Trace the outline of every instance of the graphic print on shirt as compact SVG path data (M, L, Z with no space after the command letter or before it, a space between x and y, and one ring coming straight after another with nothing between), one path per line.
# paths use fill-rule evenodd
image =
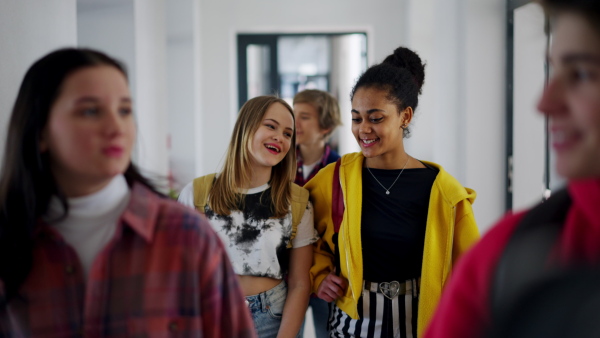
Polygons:
M206 205L205 214L220 237L225 244L236 273L242 275L270 277L280 279L287 268L288 254L287 245L291 239L292 228L291 223L291 212L282 218L273 218L270 204L262 203L264 201L270 201L270 188L261 193L245 195L242 210L234 210L228 215L218 215Z

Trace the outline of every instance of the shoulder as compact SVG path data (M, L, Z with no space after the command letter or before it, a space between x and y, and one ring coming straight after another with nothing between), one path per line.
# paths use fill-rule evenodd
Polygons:
M341 158L342 158L341 162L341 166L345 166L349 165L356 164L356 161L361 161L360 165L362 166L362 160L365 156L360 152L354 152L356 153L351 153L343 155Z
M194 186L198 186L200 184L212 183L216 176L216 173L212 173L207 175L206 175L195 178L192 182L192 183Z
M332 163L336 161L340 158L340 155L335 151L331 149L330 150L329 154L326 160L326 162L327 164Z
M507 214L475 244L466 254L462 255L452 273L449 283L445 287L433 319L429 326L426 337L479 337L490 319L489 303L491 286L500 257L516 227L525 213ZM472 321L464 320L471 317Z
M218 236L213 229L206 217L194 209L175 201L165 198L160 200L159 205L159 210L157 216L157 226L155 232L155 238L160 241L167 241L175 245L177 243L190 248L198 247L204 245L214 246L219 244Z
M477 195L474 189L465 187L454 177L450 174L440 165L436 163L428 161L421 161L426 165L430 166L439 170L439 171L433 184L432 191L440 194L446 201L452 205L455 205L461 201L468 200L472 205Z
M491 229L486 232L478 243L477 242L465 257L464 260L469 261L474 264L473 268L482 268L485 266L491 265L495 266L499 257L517 226L523 218L527 211L523 211L518 213L511 213L507 214L496 223Z
M191 182L182 188L182 189L179 194L177 201L180 203L189 207L194 207L194 195L193 182Z
M294 183L291 183L291 192L292 200L294 201L303 202L307 202L309 197L309 191L306 189Z

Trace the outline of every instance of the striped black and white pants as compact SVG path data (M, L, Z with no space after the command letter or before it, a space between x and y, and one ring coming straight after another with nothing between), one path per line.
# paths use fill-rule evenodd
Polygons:
M334 338L341 337L386 337L411 338L416 337L419 293L419 280L413 279L399 284L398 293L394 296L395 292L390 292L385 289L388 285L364 281L362 294L358 302L359 319L355 321L333 303L330 303L329 325L330 337Z

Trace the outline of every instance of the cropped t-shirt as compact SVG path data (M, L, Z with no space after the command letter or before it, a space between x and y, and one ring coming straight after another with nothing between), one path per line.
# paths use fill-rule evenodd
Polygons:
M229 216L216 214L207 204L204 211L212 226L224 243L236 274L282 279L284 273L288 271L289 253L287 246L290 241L292 232L292 215L291 210L282 218L274 218L271 209L271 189L268 183L259 187L250 189L245 193L243 206L238 210L232 210ZM310 245L318 240L318 235L314 227L313 207L310 201L297 228L296 235L292 241L292 248L298 248ZM178 201L194 208L193 195L193 183L189 183L181 192Z

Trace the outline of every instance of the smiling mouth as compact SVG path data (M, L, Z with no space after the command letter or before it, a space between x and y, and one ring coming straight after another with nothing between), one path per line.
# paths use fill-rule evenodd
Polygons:
M380 140L379 138L375 138L373 139L362 139L360 140L361 144L365 146L366 147L370 147L368 146L375 145L373 144Z
M282 152L281 151L280 149L274 146L268 144L264 146L271 151L278 153Z

